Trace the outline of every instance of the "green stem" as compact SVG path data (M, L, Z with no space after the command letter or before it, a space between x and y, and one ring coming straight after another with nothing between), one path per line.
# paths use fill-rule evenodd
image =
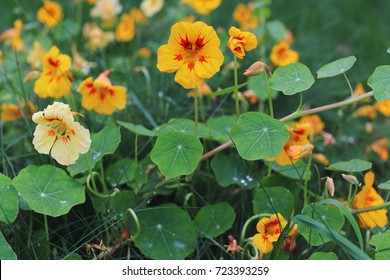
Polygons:
M238 68L237 62L237 58L238 57L234 56L234 91L235 99L236 111L236 115L237 119L239 118L240 114L239 102L238 89L238 83L237 66Z
M352 214L356 214L363 213L371 211L379 210L390 207L390 202L386 202L386 203L381 204L370 207L358 209L352 209L351 212Z
M100 161L100 174L99 178L102 185L104 195L105 194L109 194L107 186L105 180L104 176L104 172L103 161Z
M198 88L194 88L194 120L195 124L194 131L194 136L197 137L198 127Z
M308 204L308 184L310 176L309 177L310 171L310 169L312 160L312 156L310 156L309 159L306 169L306 171L304 181L304 189L303 187L304 195L304 206Z
M98 192L97 186L94 178L92 168L88 157L87 154L84 154L84 158L86 162L87 168L88 166L89 176L92 182L92 186L94 191L97 192Z
M132 208L128 208L127 211L130 213L134 220L136 227L136 234L131 237L132 240L134 240L139 236L141 232L141 228L139 220L136 214Z
M48 224L47 215L44 214L43 217L44 215L44 225L45 235L47 243L48 250L47 254L49 260L50 257L50 246L49 229Z
M353 97L353 89L349 80L344 71L343 75L346 80L350 90L351 97Z
M262 214L257 214L252 216L248 219L246 221L244 225L243 226L241 233L240 240L239 244L242 244L244 242L246 231L250 223L254 221L255 220L265 217L269 217L273 214L267 213L260 213Z
M273 119L274 117L273 106L271 94L269 84L269 80L267 75L267 71L263 71L265 77L267 92L269 107L270 115Z
M300 99L299 104L297 109L297 113L298 112L302 111L303 99L303 94L304 93L300 92Z

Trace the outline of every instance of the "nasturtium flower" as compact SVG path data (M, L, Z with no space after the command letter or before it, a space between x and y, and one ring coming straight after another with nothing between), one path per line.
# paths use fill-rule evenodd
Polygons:
M95 81L92 77L89 77L82 82L79 87L78 91L82 96L82 107L88 110L93 110L99 114L104 114L109 115L113 113L116 109L121 110L125 108L127 96L126 92L126 88L122 86L113 86L108 76L111 70L107 70L99 75Z
M171 29L171 34L168 40L168 43L159 47L157 59L157 68L162 72L174 73L176 70L175 81L187 89L194 88L202 84L204 79L210 78L219 71L224 59L223 55L219 47L220 41L214 29L210 26L200 21L191 24L187 22L179 22L174 24Z
M384 116L389 117L390 115L390 100L385 100L387 101L376 101L373 106L374 106L375 110L379 112Z
M41 67L42 66L42 62L47 51L45 50L39 41L34 41L32 50L30 50L28 54L27 61L34 69L37 69Z
M367 154L371 152L375 152L381 159L383 161L387 161L389 157L389 152L388 145L389 141L388 138L382 138L378 140L377 140L367 147L366 152Z
M355 97L365 94L366 92L362 84L363 83L357 83L355 88L353 92L353 96ZM371 98L369 97L361 101L366 102L370 102L371 100Z
M147 58L151 57L152 53L152 52L149 48L145 47L141 47L143 48L138 49L138 51L136 51L136 55L143 58Z
M140 7L141 9L147 17L151 17L155 14L159 12L162 8L164 4L164 0L142 0Z
M258 17L253 14L254 10L254 9L251 4L247 5L243 4L244 3L239 3L236 7L233 13L233 18L238 24L239 22L240 28L241 30L246 31L251 30L257 28L259 24L259 20Z
M69 165L75 163L80 154L84 154L88 152L91 144L91 140L89 130L81 126L79 122L74 122L74 115L78 113L72 113L69 105L59 102L55 102L42 111L35 113L32 117L33 121L38 124L34 133L33 145L38 152L44 154L50 154L60 165Z
M24 44L21 35L23 28L23 23L21 19L18 19L14 21L14 27L6 30L2 33L0 35L0 42L3 41L7 44L12 46L12 48L18 51L23 51L24 49Z
M288 235L285 238L283 242L283 249L286 251L295 252L297 249L297 245L296 240L298 233L298 224L295 224L292 228Z
M283 148L283 149L279 155L273 158L267 159L270 161L274 161L281 165L292 165L300 159L306 157L310 155L314 147L308 139L311 127L309 123L295 123L294 128L288 127L289 137Z
M72 63L72 67L73 69L81 72L87 75L90 71L91 68L96 66L96 64L97 63L88 61L75 49L77 48L72 48L72 56L73 60Z
M203 82L203 83L197 87L197 94L200 96L206 96L212 94L213 92L209 85L204 81ZM194 97L194 91L190 91L187 95L189 97Z
M0 111L1 111L0 120L3 122L11 122L21 118L26 117L30 118L32 113L33 113L37 112L37 108L35 104L30 101L27 101L27 105L23 102L19 102L19 105L14 104L10 103L5 103L1 104Z
M141 24L146 24L148 21L144 13L141 9L136 8L132 8L129 13L130 16L133 20L136 25Z
M3 63L3 53L0 49L0 67Z
M365 184L360 192L358 192L354 198L353 202L353 206L355 209L359 209L371 207L378 205L385 203L384 202L383 198L377 193L373 186L374 180L374 172L370 171L365 174L364 179ZM374 228L377 226L381 228L385 227L388 223L387 213L387 209L381 209L360 213L356 215L358 215L359 225L362 228Z
M52 46L49 50L45 55L43 61L43 70L41 75L35 82L34 91L39 97L44 98L51 97L55 98L59 98L69 93L71 89L71 83L69 77L71 77L70 69L71 65L71 59L68 55L60 54L59 50L56 46Z
M273 242L277 241L282 231L287 224L282 215L279 212L278 214L274 214L268 218L266 217L262 218L257 224L256 228L258 233L254 235L253 240L255 246L264 254L271 252L273 248Z
M37 17L38 21L39 21L48 27L51 28L57 25L61 21L63 17L63 13L62 8L58 3L51 1L46 0L43 4L43 7L40 8L37 13Z
M248 100L251 105L256 104L259 100L259 99L255 91L251 90L247 90L243 92L243 97L247 100Z
M370 105L367 105L360 107L352 113L353 118L354 117L366 117L371 119L375 119L376 117L376 113L375 106Z
M106 47L109 43L113 41L115 38L114 32L110 31L104 31L95 23L86 23L83 28L83 35L88 41L86 46L92 50L94 50Z
M242 31L235 27L231 27L229 30L229 34L230 36L229 40L227 44L228 48L232 51L235 56L241 59L245 56L245 51L249 51L257 47L257 41L256 37L253 33L249 32Z
M103 22L104 24L109 25L116 19L117 15L121 13L122 9L122 5L120 4L119 0L98 0L91 10L90 14L92 18L100 18Z
M321 153L314 153L313 156L313 158L315 162L320 164L324 166L328 166L330 163L329 159L323 154Z
M299 59L299 55L296 51L291 49L289 43L285 41L282 41L273 46L270 57L272 63L276 66L282 66L290 64L298 61Z
M117 26L115 30L115 38L117 42L128 42L132 40L135 36L136 31L136 27L134 21L130 15L128 14L123 14L121 17L120 21Z
M300 119L298 123L309 123L310 125L310 134L313 135L317 135L322 133L324 129L325 125L321 119L322 118L318 115L310 115L308 116L304 116Z
M222 1L223 0L181 0L181 3L186 4L190 6L198 13L204 15L210 14L212 11L219 7Z

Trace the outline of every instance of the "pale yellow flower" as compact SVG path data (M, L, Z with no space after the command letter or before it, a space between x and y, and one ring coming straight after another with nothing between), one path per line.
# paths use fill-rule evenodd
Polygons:
M143 0L141 3L140 7L141 9L147 17L151 17L155 14L161 10L164 4L164 0Z
M122 6L119 2L119 0L98 0L90 12L91 17L95 18L99 18L103 20L104 21L111 21L111 20L116 18L118 14L122 11Z
M42 62L47 51L44 49L39 41L34 41L32 50L30 50L28 54L27 61L34 69L37 69L41 67L42 63Z

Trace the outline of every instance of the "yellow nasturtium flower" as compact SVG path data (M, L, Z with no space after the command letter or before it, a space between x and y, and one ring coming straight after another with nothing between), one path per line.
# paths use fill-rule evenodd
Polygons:
M6 30L2 33L0 35L0 42L4 40L6 44L13 46L11 47L18 51L23 51L24 49L24 44L22 40L21 35L23 28L23 23L21 19L18 19L14 21L14 27Z
M176 72L175 81L187 89L192 89L202 84L204 79L210 78L219 71L224 59L223 55L219 47L220 41L214 29L210 26L200 21L194 23L182 22L175 23L172 27L170 36L167 44L160 46L158 50L157 67L161 72L166 72L171 73Z
M37 69L41 67L43 59L46 53L46 51L43 47L39 41L34 41L32 50L30 50L28 54L27 61L34 69Z
M37 108L35 104L30 101L27 101L27 107L24 102L19 102L19 106L15 104L9 103L5 103L1 104L0 111L1 112L0 116L0 120L3 122L11 122L24 117L31 117L31 114L36 112Z
M190 6L198 13L203 15L207 15L211 13L214 10L219 7L222 1L223 0L181 0L181 3L186 4Z
M253 33L249 32L246 32L242 31L235 27L231 27L229 30L229 34L230 36L229 40L227 44L228 48L232 51L235 56L241 59L245 56L245 51L249 51L257 47L257 41L256 37Z
M366 155L367 154L373 151L374 152L380 157L382 161L387 161L389 157L389 152L388 145L389 141L388 138L382 138L378 140L377 140L367 147L366 151Z
M374 180L374 174L371 170L365 174L364 179L365 184L360 192L358 192L354 198L353 203L353 208L358 209L366 208L378 205L385 203L384 202L383 198L377 193L373 186ZM377 226L381 228L385 227L388 223L387 214L387 209L381 209L360 213L358 214L359 224L360 228L374 228Z
M240 29L244 31L248 31L249 30L254 29L259 26L259 21L258 17L253 14L254 10L254 9L251 4L247 5L243 4L244 3L239 3L236 7L233 13L233 18L236 22L240 24Z
M59 98L70 92L71 88L71 83L69 79L71 75L70 71L71 63L71 59L68 55L60 54L59 50L56 46L52 46L49 51L45 54L43 62L43 70L41 75L36 81L34 87L34 91L39 97L44 98L51 97L55 98Z
M299 59L299 55L296 51L291 49L289 43L285 41L281 41L272 48L270 58L272 63L276 66L282 66L290 64L298 61Z
M120 21L117 26L115 30L115 38L117 42L128 42L132 40L135 36L136 31L136 27L134 21L129 14L123 14L121 17Z
M126 92L126 88L122 86L113 86L108 76L111 70L107 70L99 75L95 81L92 77L89 77L82 82L78 88L78 92L82 94L82 107L88 110L93 110L100 114L104 114L109 115L113 113L116 109L121 110L125 108L127 96Z
M33 121L38 124L35 130L34 135L33 144L36 150L40 153L47 154L51 153L51 155L59 164L67 166L76 162L79 157L79 154L84 154L88 152L91 144L91 140L89 130L81 126L80 123L74 121L74 115L78 113L71 112L69 105L59 102L55 102L42 111L35 113L32 117Z
M253 240L255 246L264 254L271 252L273 248L273 242L276 242L280 236L281 233L287 224L282 215L279 212L278 214L274 214L268 218L262 218L257 224L256 228L258 233L254 235Z
M37 13L37 17L38 21L39 21L48 27L51 28L57 25L61 21L63 17L63 13L62 8L58 3L50 1L44 1L43 5L44 6L39 9Z

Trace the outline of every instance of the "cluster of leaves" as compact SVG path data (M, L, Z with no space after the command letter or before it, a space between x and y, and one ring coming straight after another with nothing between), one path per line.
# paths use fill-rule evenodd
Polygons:
M128 43L117 43L95 52L84 50L89 60L97 62L97 73L108 68L114 68L112 79L127 87L130 101L126 109L109 117L103 116L79 108L91 133L92 144L89 152L65 169L47 157L36 153L31 144L33 125L27 117L11 124L1 124L1 151L2 165L0 177L0 259L24 258L31 259L61 258L66 259L94 258L211 259L248 259L257 253L250 239L256 232L254 222L264 215L279 213L289 221L299 225L298 250L284 250L282 245L291 228L286 227L272 252L262 257L273 259L388 259L389 230L371 229L372 237L366 241L347 200L352 198L347 192L357 192L354 186L335 178L339 200L330 199L320 179L326 175L337 178L343 172L358 176L374 167L377 171L384 167L378 158L369 159L361 151L352 158L345 158L344 148L349 145L346 141L329 148L318 145L333 163L327 168L315 165L310 158L291 165L283 166L267 161L281 152L288 138L286 123L310 113L317 113L353 104L361 99L352 98L320 107L317 111L303 110L302 105L303 92L309 91L316 81L309 67L299 62L276 68L269 82L265 75L251 77L240 86L255 91L263 106L271 95L275 104L283 103L289 96L300 95L300 105L296 111L278 120L267 109L241 106L248 110L237 119L234 113L234 101L229 98L234 89L232 70L223 70L219 76L208 81L213 89L224 88L211 94L216 100L203 98L201 123L192 122L192 99L186 98L186 93L173 82L172 76L159 73L155 68L157 48L168 36L168 30L161 30L161 26L168 26L186 14L186 9L178 13L175 7L169 5L146 26L141 26L135 40ZM8 51L8 57L1 69L3 77L0 96L13 95L33 100L41 109L48 103L32 95L32 83L20 83L26 54ZM79 20L89 17L81 11L79 19L68 19L47 34L38 34L37 22L31 23L30 32L25 35L25 41L32 43L34 37L49 47L53 43L84 48ZM270 16L269 1L257 1L262 3L256 12L264 21L254 32L266 42L276 41L285 36L286 28L279 20L267 21ZM375 100L382 101L390 99L390 65L384 65L377 68L367 80ZM317 70L317 79L330 78L345 74L357 61L353 55L327 64ZM225 249L229 233L235 237L244 250L233 255ZM248 65L259 57L265 60L264 53L268 46L265 42L259 54L248 54L241 66ZM137 57L136 50L145 46L150 47L153 55L148 59ZM226 31L219 32L223 46L227 41L226 29L234 22L224 23L212 21ZM384 183L379 187L388 198L389 184ZM81 81L85 74L73 72L75 78ZM225 64L229 65L229 52L225 50ZM80 98L76 93L72 93L79 105ZM229 5L225 3L220 7L229 11ZM336 137L347 137L341 131ZM359 121L350 117L350 123Z

